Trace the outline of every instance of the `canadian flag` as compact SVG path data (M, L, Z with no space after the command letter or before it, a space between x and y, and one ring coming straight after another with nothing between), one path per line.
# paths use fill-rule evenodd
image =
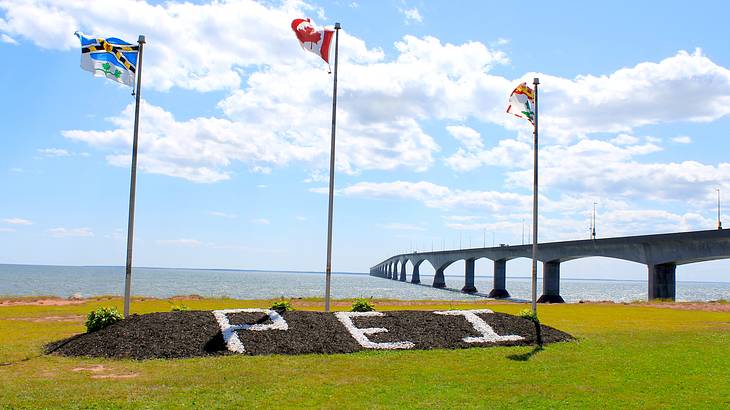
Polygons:
M291 26L302 48L318 55L326 62L329 64L329 55L330 45L334 31L331 29L325 29L317 31L311 23L310 18L304 19L294 19L291 24Z

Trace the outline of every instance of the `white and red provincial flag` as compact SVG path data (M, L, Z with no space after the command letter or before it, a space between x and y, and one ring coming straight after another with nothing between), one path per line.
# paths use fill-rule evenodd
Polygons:
M330 45L334 31L333 29L327 29L327 28L317 31L311 23L310 18L304 19L294 19L291 24L291 26L302 48L320 56L323 60L329 64L329 55Z

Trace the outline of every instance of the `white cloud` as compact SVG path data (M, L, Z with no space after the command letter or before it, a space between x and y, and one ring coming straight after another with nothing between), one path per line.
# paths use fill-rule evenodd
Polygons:
M615 137L610 140L610 142L616 145L632 145L637 144L641 141L640 140L639 138L628 134L622 133Z
M270 223L270 221L268 219L264 218L256 218L251 220L252 223L262 225L269 225Z
M680 121L708 122L730 114L730 70L714 63L698 49L693 53L682 51L657 63L645 62L629 68L622 68L611 74L602 76L583 75L571 80L543 74L539 75L541 83L540 103L540 122L543 135L563 141L594 132L626 132L643 125Z
M37 152L43 156L46 157L67 157L71 155L69 151L65 149L55 148L45 148L41 149L38 149Z
M4 223L14 225L31 225L34 223L33 222L27 219L21 218L16 218L18 217L14 218L6 218L1 221Z
M423 20L422 16L419 11L418 8L414 7L413 8L407 9L400 9L400 12L404 15L406 24L411 24L409 23L414 22L421 23Z
M480 133L472 128L465 126L447 126L446 128L449 133L462 144L465 148L470 150L482 148L483 146Z
M16 232L16 229L12 228L2 227L0 227L0 232L10 233L11 232Z
M206 4L167 2L156 4L145 1L120 0L114 3L58 0L42 0L30 2L23 0L5 0L0 5L5 15L0 21L0 31L5 34L28 39L39 47L57 50L77 48L79 43L72 33L80 29L86 33L98 35L112 33L129 41L135 41L140 33L146 34L145 63L145 83L148 87L163 91L175 87L205 91L237 88L245 75L240 68L291 65L302 64L291 57L302 53L289 27L293 16L309 15L313 12L321 14L321 10L297 0L284 1L276 5L270 3L247 0L213 2ZM372 61L382 58L382 51L365 49L363 42L343 32L341 36L341 54L343 59L354 61ZM309 65L319 64L315 59L309 59Z
M531 198L529 195L524 195L507 192L485 191L453 190L447 187L424 181L416 182L397 181L384 183L362 182L344 188L339 191L346 196L389 199L411 199L420 201L429 207L443 209L461 208L468 209L479 209L497 212L512 208L525 209L529 206Z
M95 235L90 228L82 227L84 228L71 228L59 227L57 228L49 229L48 232L52 237L60 238L79 237L92 237Z
M673 138L672 137L672 141L676 143L683 144L690 144L692 141L691 137L687 136L678 136Z
M399 223L396 222L392 223L378 224L377 226L384 229L402 231L423 231L427 230L422 226L413 224Z
M198 247L204 244L200 241L195 239L182 238L178 239L157 240L156 243L162 245L167 245L187 247Z
M6 34L2 33L4 34L0 34L0 41L4 43L14 45L18 45L19 43L14 39Z

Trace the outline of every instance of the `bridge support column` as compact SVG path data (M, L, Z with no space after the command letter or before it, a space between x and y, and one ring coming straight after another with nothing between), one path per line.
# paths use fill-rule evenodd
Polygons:
M500 259L494 261L493 288L489 293L488 297L493 298L509 298L510 295L506 289L506 259Z
M676 297L676 263L672 262L668 263L652 265L648 265L648 300L661 299L669 299L674 301Z
M390 278L393 280L398 280L398 264L396 261L394 264L392 277Z
M414 263L413 268L411 283L414 284L420 284L420 273L419 275L420 262L415 264Z
M564 303L563 298L559 295L560 279L560 260L555 260L553 261L548 261L543 263L543 293L537 301L539 303Z
M437 269L435 273L433 284L432 286L436 288L445 288L446 286L444 275L444 267Z
M386 270L387 268L387 272L386 277L389 279L393 278L392 277L392 265L390 264L388 264Z
M399 281L406 282L406 264L405 262L401 264L401 269Z
M473 259L467 259L465 262L465 284L463 288L462 287L462 292L467 293L474 293L478 291L474 284L474 280L475 260Z

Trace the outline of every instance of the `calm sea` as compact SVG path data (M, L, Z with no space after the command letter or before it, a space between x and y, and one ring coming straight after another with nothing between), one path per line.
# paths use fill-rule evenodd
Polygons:
M156 268L134 268L132 289L134 295L164 298L179 295L225 296L246 299L262 299L280 297L322 297L324 292L324 274L316 272L294 272ZM12 265L0 264L0 295L7 296L53 295L63 297L79 294L85 296L119 294L123 292L124 267ZM455 299L461 300L479 297L446 290L442 290L358 274L334 273L332 279L332 294L334 298L368 297L400 299ZM561 294L566 301L575 302L582 300L603 300L624 301L647 300L647 281L580 280L562 279L561 284ZM730 283L702 282L677 282L677 300L696 301L730 299ZM513 278L507 277L507 289L514 298L528 299L530 294L530 282L528 278ZM476 277L476 287L482 292L488 293L493 286L489 277ZM455 288L463 286L463 277L446 276L447 286ZM422 275L422 283L430 283L434 278Z

